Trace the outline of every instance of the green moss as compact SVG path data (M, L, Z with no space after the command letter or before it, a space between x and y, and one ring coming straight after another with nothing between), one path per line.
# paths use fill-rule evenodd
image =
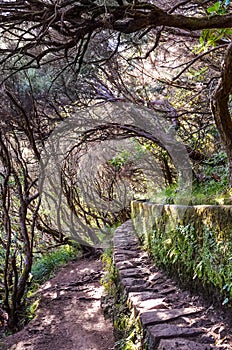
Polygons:
M38 309L40 301L40 298L38 298L34 300L34 302L29 305L26 311L27 315L27 319L30 320L31 320L35 317L37 309Z
M143 331L139 317L134 313L134 309L127 304L127 294L121 284L119 278L118 272L113 263L112 250L108 250L102 255L102 259L104 272L104 276L102 279L102 284L105 288L106 294L103 298L103 302L104 312L106 316L111 318L114 326L114 333L116 341L115 346L115 350L145 350L147 347Z
M113 248L109 248L102 254L101 259L104 272L104 274L101 280L101 284L102 284L106 292L109 297L113 297L116 295L117 291L118 272L114 265L112 256L113 252Z
M201 285L208 294L217 294L223 304L232 304L232 241L232 232L227 240L222 240L218 234L207 226L203 225L200 230L196 230L193 223L185 226L179 225L171 230L167 230L163 232L160 230L155 230L151 236L151 251L156 263L177 277L178 277L181 283L192 287Z

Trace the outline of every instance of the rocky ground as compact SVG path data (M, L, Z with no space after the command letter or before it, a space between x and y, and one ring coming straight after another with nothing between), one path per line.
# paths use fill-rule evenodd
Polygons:
M100 286L101 270L101 263L99 260L81 259L61 269L55 277L43 284L38 292L41 298L37 316L21 331L4 339L4 343L0 344L0 349L19 350L106 350L114 349L114 343L113 328L111 322L105 320L101 308L101 296L104 289Z

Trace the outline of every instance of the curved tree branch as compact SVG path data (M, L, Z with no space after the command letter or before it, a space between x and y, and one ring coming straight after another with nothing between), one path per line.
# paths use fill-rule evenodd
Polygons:
M131 5L121 6L97 6L93 1L67 2L60 3L57 1L53 4L43 1L17 1L2 0L0 3L1 14L0 15L0 27L5 35L9 30L14 39L18 38L16 47L6 49L1 47L0 52L5 53L10 53L17 49L17 54L21 53L32 54L37 57L35 48L41 47L40 55L47 54L53 50L60 51L74 47L83 37L96 31L109 29L128 34L137 32L143 29L158 27L162 26L183 29L191 31L216 28L232 28L232 13L222 15L197 17L191 17L180 14L170 13L148 2L143 2ZM17 28L17 33L13 32Z

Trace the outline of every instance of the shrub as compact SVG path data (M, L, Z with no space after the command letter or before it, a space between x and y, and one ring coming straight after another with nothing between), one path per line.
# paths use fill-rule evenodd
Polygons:
M31 272L33 279L33 283L42 283L49 279L58 268L72 260L76 259L79 253L78 248L74 247L71 246L66 244L60 247L45 255L43 255L36 259L32 267L32 271Z

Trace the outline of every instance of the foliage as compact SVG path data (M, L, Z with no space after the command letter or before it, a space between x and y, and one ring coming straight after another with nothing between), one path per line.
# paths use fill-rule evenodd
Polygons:
M168 186L167 187L160 190L154 198L152 198L152 201L159 204L172 204L174 203L177 192L177 186L175 183L174 185Z
M68 262L77 258L80 252L78 248L70 246L71 245L66 244L48 253L36 258L32 266L31 275L33 283L39 285L47 280L53 276L54 272L62 266L68 263Z
M143 334L141 322L139 316L135 317L135 312L129 312L127 311L129 310L122 306L120 308L118 305L118 309L117 311L119 315L119 319L115 322L114 321L114 326L117 330L122 332L123 334L123 338L116 341L115 345L115 349L118 350L140 350L145 349L146 344L143 347Z
M29 321L33 319L36 315L36 312L39 306L40 300L40 298L36 299L27 307L26 314L27 314L26 319Z
M177 277L185 286L190 287L194 290L198 286L203 286L204 290L217 297L220 295L221 302L224 304L228 303L232 306L232 286L231 282L232 274L232 231L229 237L223 237L219 234L210 230L205 224L199 231L191 224L185 226L179 225L172 229L162 232L155 230L151 237L150 248L153 256L156 262Z
M209 48L210 47L216 47L216 46L221 39L224 39L229 40L230 37L232 33L232 30L230 29L214 29L210 30L203 30L199 40L200 44L200 47L198 51L197 49L197 53L199 53Z
M115 266L113 262L112 255L112 248L104 252L102 256L102 260L104 272L104 276L101 282L105 289L106 294L102 301L104 308L104 312L106 316L111 318L113 322L116 342L115 343L115 349L120 350L138 350L145 349L145 346L143 336L143 332L139 316L136 316L134 311L129 308L127 304L127 294L124 290L119 280L118 271Z
M40 302L40 297L37 292L38 288L46 281L54 276L55 272L60 268L65 265L70 261L77 259L80 252L76 245L73 247L67 244L58 248L54 248L50 253L41 254L36 258L32 266L32 270L31 272L30 279L28 282L29 287L26 296L26 302L24 319L19 320L24 324L34 318Z
M227 12L228 8L229 5L231 1L229 0L221 0L216 2L211 6L207 8L207 12L211 15L219 14L225 14Z
M121 169L124 164L125 166L126 161L129 159L130 155L130 153L126 150L122 150L120 153L111 160L110 159L110 164L112 164L115 168L120 169Z
M118 274L112 259L113 250L114 249L110 248L106 250L105 250L101 257L101 259L104 272L105 271L104 275L101 280L101 283L103 286L108 295L113 296L115 296L116 292L116 283L118 279Z
M195 167L195 178L193 178L191 197L189 197L189 204L192 205L208 204L215 205L231 204L232 200L231 194L231 190L228 183L228 174L229 172L227 162L227 157L224 151L219 150L203 161L199 162ZM175 204L175 199L178 194L178 189L177 184L173 184L165 187L158 191L155 197L150 200L154 202L162 204Z
M214 204L218 205L223 204L231 204L231 192L229 187L228 178L228 174L229 172L227 162L227 158L225 152L220 151L215 153L209 158L203 162L199 168L198 166L198 172L200 179L194 182L192 191L192 195L190 203L194 205L201 204Z

